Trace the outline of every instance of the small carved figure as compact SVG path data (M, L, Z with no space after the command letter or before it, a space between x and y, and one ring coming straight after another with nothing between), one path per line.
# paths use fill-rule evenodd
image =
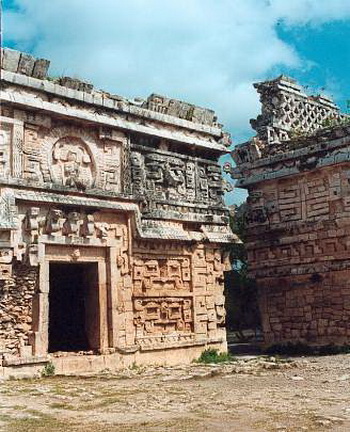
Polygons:
M77 157L76 153L70 152L69 152L67 157L67 161L64 165L64 167L65 185L70 186L76 186L77 182L79 182L80 166L77 161Z
M100 238L107 238L108 236L109 225L108 223L100 222L96 222L95 224L97 231L97 236Z
M81 235L88 238L93 237L95 233L95 223L94 216L91 214L87 214L83 219L83 221L81 227Z
M77 261L80 258L81 254L80 250L79 249L75 249L71 255L71 257L73 261Z
M38 207L30 207L27 211L24 221L24 230L30 234L31 240L32 242L36 240L38 236L39 232L39 223L38 218L40 210Z
M80 220L80 214L77 212L71 212L69 213L68 214L67 219L64 223L63 227L64 231L64 234L70 236L76 236L79 234Z
M39 254L39 249L38 244L32 244L34 243L27 245L26 255L26 259L27 263L31 266L38 266L39 261L38 252Z
M62 233L62 218L63 214L61 210L55 209L51 209L48 213L46 219L45 230L47 234L52 235L61 235Z
M226 311L225 308L225 297L222 295L219 296L218 295L215 301L215 306L217 325L220 326L221 326L225 324Z

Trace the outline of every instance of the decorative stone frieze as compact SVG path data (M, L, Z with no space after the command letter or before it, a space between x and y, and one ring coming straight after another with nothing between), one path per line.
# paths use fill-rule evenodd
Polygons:
M0 158L0 345L5 354L4 364L32 364L48 355L55 361L58 351L93 353L122 353L131 361L161 363L158 350L172 350L166 355L176 361L178 348L189 350L188 360L198 355L199 347L210 346L225 350L223 279L226 258L224 245L237 240L228 227L228 212L222 201L223 187L218 159L225 151L230 139L217 122L213 112L184 102L153 95L145 101L131 100L96 90L86 82L66 77L57 80L47 79L48 62L16 51L4 49L2 55Z

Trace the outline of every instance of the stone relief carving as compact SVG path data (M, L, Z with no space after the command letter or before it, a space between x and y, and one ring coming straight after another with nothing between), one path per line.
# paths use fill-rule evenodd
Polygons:
M39 249L38 244L31 243L33 244L28 244L26 250L25 257L24 261L30 266L38 266L39 262L39 255L38 257Z
M5 129L2 124L2 128L0 131L0 178L8 178L10 174L10 130Z
M104 239L108 238L109 224L105 222L96 222L95 224L97 236L99 238Z
M222 287L224 282L223 273L225 269L225 257L220 249L207 248L205 251L204 248L199 248L195 250L193 257L193 263L195 275L195 286L204 288L208 291Z
M63 213L61 210L55 209L50 209L46 217L45 230L46 233L50 235L62 235L63 220Z
M224 295L220 295L216 297L215 301L216 321L218 326L223 326L225 323L226 312L225 307L225 299Z
M49 235L55 237L70 237L76 239L80 237L88 239L94 238L104 240L111 239L120 240L127 249L128 240L128 236L126 232L126 227L117 223L105 222L100 216L96 219L97 212L93 214L85 213L81 213L77 211L69 211L53 208L47 210L36 207L31 207L26 210L22 224L24 242L37 242L40 235Z
M17 208L15 204L15 199L12 191L8 190L3 190L0 197L0 227L4 229L8 228L11 229L17 228Z
M11 343L6 342L6 348L24 360L32 355L45 355L47 351L47 310L60 305L51 303L47 291L50 275L46 265L49 260L57 260L68 263L99 262L88 270L99 285L98 295L89 295L88 302L96 302L96 316L101 313L100 328L95 331L103 353L123 349L127 352L196 345L195 351L206 344L224 348L224 332L218 328L224 321L223 300L218 296L222 291L222 256L212 245L221 243L226 232L221 230L226 212L222 204L222 182L217 157L229 143L229 135L222 133L213 111L159 96L152 97L138 105L100 91L92 91L88 85L66 77L58 82L44 81L41 89L33 87L30 79L23 87L15 74L23 74L23 68L18 68L14 74L6 74L4 85L7 101L1 113L8 117L0 134L0 178L9 185L2 188L0 212L0 278L13 297L6 307L11 315L11 328L9 332L0 321L0 335L10 334ZM196 296L202 296L206 311L203 315L196 313ZM203 319L205 332L197 332L197 324ZM43 64L30 59L40 69ZM155 218L145 212L155 211ZM198 245L204 245L198 253ZM107 304L108 314L104 310Z
M94 163L85 143L80 139L73 137L66 137L58 140L55 144L52 151L52 158L53 164L51 168L54 182L66 186L83 190L87 187L92 187L95 180L95 168Z
M131 167L132 171L131 172L132 192L136 195L140 195L144 192L146 181L145 169L143 156L137 152L131 152Z
M77 212L73 211L68 213L67 218L63 225L63 234L67 235L68 236L78 236L81 223L80 214Z
M81 226L81 234L83 237L90 238L94 236L95 232L95 223L94 216L91 214L86 214L88 215L84 215Z
M103 150L104 168L102 172L103 182L103 189L108 191L119 192L121 191L121 145L117 145L115 142L107 140L104 144Z
M224 192L223 181L221 175L221 168L217 164L211 163L199 162L193 159L176 157L172 154L162 154L158 152L149 152L145 154L133 151L131 157L132 177L133 193L140 195L145 195L145 199L149 201L169 201L183 203L198 203L208 205L223 205L222 198Z
M133 262L133 280L134 292L146 292L152 290L156 291L173 290L185 290L190 291L191 287L191 278L190 259L183 257L154 257L154 258L135 255Z
M192 302L192 298L173 298L165 297L163 298L134 299L134 322L137 328L137 334L136 338L144 336L149 336L163 334L167 335L176 332L187 333L192 331L193 323Z
M33 242L38 239L37 238L39 234L39 222L38 218L40 211L41 210L37 207L32 207L27 210L27 211L26 215L24 219L23 224L24 231L28 233L30 236L31 242Z

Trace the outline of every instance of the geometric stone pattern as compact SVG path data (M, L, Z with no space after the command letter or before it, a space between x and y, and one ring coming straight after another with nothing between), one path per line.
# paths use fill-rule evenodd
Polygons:
M149 149L141 148L135 145L136 149L132 148L131 160L132 178L132 186L134 194L146 194L149 199L160 203L165 201L176 203L180 201L192 204L197 203L206 206L222 206L223 187L220 167L216 163L208 161L200 161L194 157L186 157L165 151L150 152Z
M2 204L0 214L0 348L10 364L9 356L20 356L21 362L47 355L49 316L50 269L50 263L93 264L95 269L90 279L98 281L93 294L85 301L94 302L96 325L89 336L94 342L95 351L102 354L118 353L142 360L142 355L155 353L152 362L159 362L157 351L164 349L173 350L173 358L177 356L176 348L189 349L189 358L198 355L198 346L210 346L226 350L224 323L223 272L228 269L224 245L237 240L228 227L228 212L222 201L223 187L218 159L226 150L229 139L216 122L213 112L184 102L153 95L146 101L133 101L96 90L89 83L66 77L54 81L47 79L48 62L16 51L3 49L2 54L2 72L0 154L0 195Z
M275 80L258 83L254 85L260 95L260 101L262 105L262 112L257 119L251 121L252 126L258 133L259 138L263 141L266 141L268 145L275 144L291 139L293 136L310 135L318 129L327 126L328 123L343 119L345 116L339 113L339 110L332 100L323 95L312 96L308 96L304 93L302 88L294 80L282 75Z
M349 283L350 259L350 132L345 119L342 125L325 128L318 124L319 130L307 137L301 137L274 144L261 141L257 144L267 152L255 153L255 157L241 159L237 152L252 154L250 149L258 143L254 140L241 146L234 154L238 169L233 174L238 179L238 185L247 188L249 193L245 214L247 225L247 249L250 275L257 279L265 340L267 344L291 342L300 342L321 345L332 343L341 344L350 342L350 287Z

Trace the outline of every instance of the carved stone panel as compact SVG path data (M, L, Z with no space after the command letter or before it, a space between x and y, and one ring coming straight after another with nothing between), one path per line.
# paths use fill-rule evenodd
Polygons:
M1 117L0 122L1 122L0 133L0 178L7 179L10 177L21 177L22 173L23 153L23 121L11 119L5 117Z
M193 328L192 298L175 298L167 297L161 298L134 299L134 320L137 330L137 334L136 338L146 336L168 335L172 333L191 333Z
M62 184L64 186L81 189L93 186L96 177L95 170L95 165L93 158L84 142L74 137L65 137L56 142L52 150L52 165L51 170L54 183Z
M172 256L173 257L146 256L148 257L136 255L133 260L133 284L135 296L143 293L147 295L155 292L159 295L169 291L175 291L173 292L184 290L189 292L191 289L191 274L190 259L187 257L180 257Z
M10 148L11 138L11 129L5 125L1 125L0 136L0 178L4 179L9 177L11 172L10 161L10 156L11 152Z
M143 152L133 151L131 156L132 178L133 192L138 195L144 194L146 199L149 203L153 201L166 201L175 202L179 204L196 203L203 205L209 205L222 206L223 186L223 181L221 175L221 169L219 165L210 161L206 162L202 160L200 162L191 157L186 158L182 157L178 157L175 153L156 151Z

